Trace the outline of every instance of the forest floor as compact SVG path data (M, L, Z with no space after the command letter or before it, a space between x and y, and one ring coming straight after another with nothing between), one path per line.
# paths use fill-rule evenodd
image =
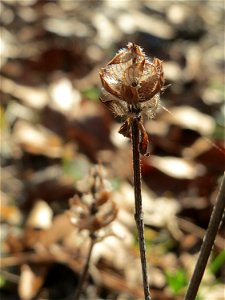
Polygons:
M131 41L143 47L146 54L163 60L166 83L172 85L161 95L161 108L153 120L144 120L150 143L150 157L142 157L143 202L150 285L153 300L182 300L193 270L218 191L225 164L224 129L224 30L223 23L225 11L223 1L172 2L168 1L82 1L1 0L1 105L0 109L1 151L1 258L0 295L2 300L50 299L54 300L73 299L87 256L90 243L90 225L83 202L89 203L95 195L91 191L97 173L104 186L106 211L98 216L98 240L94 246L88 275L81 299L105 299L126 300L143 299L141 272L136 229L133 215L134 205L132 170L132 151L130 141L118 133L122 120L111 113L99 100L101 89L99 70L111 60L117 51ZM199 291L198 300L225 300L224 292L225 274L224 222L220 229ZM114 214L107 225L106 218Z

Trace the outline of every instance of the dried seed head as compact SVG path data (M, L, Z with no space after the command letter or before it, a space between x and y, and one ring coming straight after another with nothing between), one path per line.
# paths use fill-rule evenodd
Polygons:
M85 183L88 184L89 191L83 192L81 196L76 195L69 200L70 208L68 212L71 222L80 230L86 229L90 231L90 233L94 233L98 230L105 227L109 224L116 218L117 214L117 208L115 204L111 198L111 193L106 189L105 185L105 181L103 180L101 167L97 167L92 169L89 179L85 179Z
M160 92L164 90L164 78L162 66L162 61L156 58L150 60L139 46L133 43L129 43L125 49L120 50L112 60L108 63L106 67L101 69L99 73L103 88L100 100L110 108L116 115L128 117L129 116L145 115L151 119L155 114L159 104Z

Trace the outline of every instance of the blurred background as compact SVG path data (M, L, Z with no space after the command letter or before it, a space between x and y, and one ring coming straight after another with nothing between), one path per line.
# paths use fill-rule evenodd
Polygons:
M101 163L103 176L112 201L116 204L118 211L117 218L101 231L102 238L94 247L89 273L81 299L142 299L143 295L137 236L133 217L134 201L132 183L132 158L130 141L118 133L122 120L116 118L98 100L101 90L98 72L114 56L117 51L131 41L140 45L148 56L163 59L166 84L172 84L161 97L161 107L155 119L144 121L150 140L150 156L142 158L143 195L148 264L152 299L182 299L194 266L216 197L224 167L224 11L224 1L134 1L10 0L2 0L0 4L1 18L1 105L0 109L1 121L1 257L0 294L2 299L74 299L74 294L86 259L89 242L89 232L70 222L68 211L72 213L68 200L76 194L80 196L87 194L91 175L90 170L96 164ZM225 266L224 225L222 223L197 299L224 299Z

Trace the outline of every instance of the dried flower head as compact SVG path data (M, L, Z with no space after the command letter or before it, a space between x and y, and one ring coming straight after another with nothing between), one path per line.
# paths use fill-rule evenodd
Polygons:
M164 78L162 66L162 61L156 58L151 61L144 53L140 46L130 42L125 49L121 49L112 60L108 63L106 67L100 70L100 76L103 88L100 100L105 104L117 115L122 116L145 115L150 118L154 117L159 104L160 92L164 90Z
M117 209L115 204L111 198L111 193L106 189L104 180L103 179L101 169L100 167L97 167L92 170L90 175L88 179L84 179L90 190L84 193L80 196L76 195L69 200L70 206L69 215L72 223L80 230L86 229L89 230L90 234L96 233L100 229L105 227L111 223L116 217L117 213Z
M159 105L160 93L167 87L164 87L164 77L162 65L162 61L156 58L150 60L139 46L133 43L128 43L127 48L121 49L111 61L103 68L99 72L103 88L100 100L115 114L126 118L126 120L120 128L119 133L123 134L126 137L131 137L131 124L132 118L138 119L138 123L140 135L139 148L141 154L148 155L148 135L142 123L142 116L153 118Z

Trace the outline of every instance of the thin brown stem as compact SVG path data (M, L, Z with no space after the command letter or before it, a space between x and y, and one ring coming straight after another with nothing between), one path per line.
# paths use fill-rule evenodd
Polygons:
M82 292L83 286L86 280L90 263L91 256L92 252L95 242L95 236L91 236L91 241L89 249L88 254L85 265L83 271L82 275L79 282L75 295L75 300L79 300Z
M142 271L143 281L145 300L151 300L149 287L148 278L146 258L146 251L144 233L144 227L142 207L141 181L140 155L139 148L139 128L138 124L139 120L138 118L133 118L131 122L132 133L133 155L133 161L134 181L134 185L135 207L135 217L137 228L138 233L139 247L141 259Z
M192 300L196 299L196 297L207 263L209 257L216 237L216 235L223 217L225 206L225 175L224 175L220 189L217 198L209 223L203 242L201 247L199 256L189 285L184 300Z

